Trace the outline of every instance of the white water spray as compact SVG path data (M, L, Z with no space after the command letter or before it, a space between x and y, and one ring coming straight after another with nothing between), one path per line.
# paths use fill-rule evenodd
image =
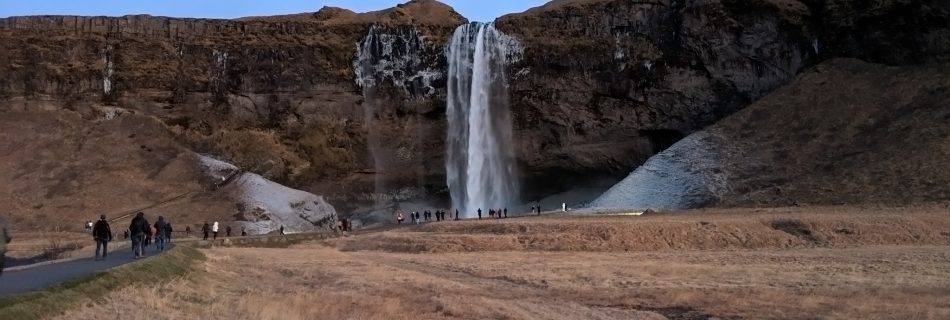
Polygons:
M519 58L521 47L516 41L500 32L490 24L472 23L457 28L447 50L447 55L449 66L447 108L448 127L446 165L447 179L453 206L470 218L479 209L484 210L504 208L513 204L517 197L518 187L512 143L512 134L505 68L506 64Z

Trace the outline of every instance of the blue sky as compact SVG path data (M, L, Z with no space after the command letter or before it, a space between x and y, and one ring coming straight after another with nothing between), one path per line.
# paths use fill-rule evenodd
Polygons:
M359 12L378 10L387 8L409 0L250 0L0 0L0 17L27 15L95 15L118 16L129 14L148 14L160 16L209 18L230 18L308 12L313 12L326 5L345 8ZM475 21L490 21L497 17L508 13L521 12L529 8L543 5L547 0L441 0L469 19Z

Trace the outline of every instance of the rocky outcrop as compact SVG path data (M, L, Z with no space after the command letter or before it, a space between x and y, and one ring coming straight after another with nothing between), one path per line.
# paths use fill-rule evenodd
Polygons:
M238 225L250 235L265 234L280 230L289 233L335 230L337 218L336 210L321 196L289 188L264 178L259 175L242 171L234 165L205 156L199 156L198 160L204 174L214 181L214 189L232 201L236 210L234 217Z

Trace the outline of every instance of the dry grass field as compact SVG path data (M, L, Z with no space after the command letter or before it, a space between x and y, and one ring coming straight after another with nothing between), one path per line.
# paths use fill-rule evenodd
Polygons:
M60 317L64 319L179 319L190 318L217 319L707 319L950 319L950 217L944 207L904 209L795 208L758 210L744 209L611 217L546 216L499 220L451 222L365 233L283 249L263 248L215 248L204 251L208 258L197 273L172 282L123 289ZM132 296L140 303L129 303Z

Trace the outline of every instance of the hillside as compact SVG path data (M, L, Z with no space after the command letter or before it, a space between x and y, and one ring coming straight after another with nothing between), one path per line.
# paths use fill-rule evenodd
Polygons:
M950 154L950 109L950 64L898 67L884 66L851 59L836 59L811 68L793 82L731 116L700 132L690 136L653 158L593 203L593 207L683 208L707 205L730 206L762 206L860 204L902 205L917 203L950 201L950 165L945 160Z

